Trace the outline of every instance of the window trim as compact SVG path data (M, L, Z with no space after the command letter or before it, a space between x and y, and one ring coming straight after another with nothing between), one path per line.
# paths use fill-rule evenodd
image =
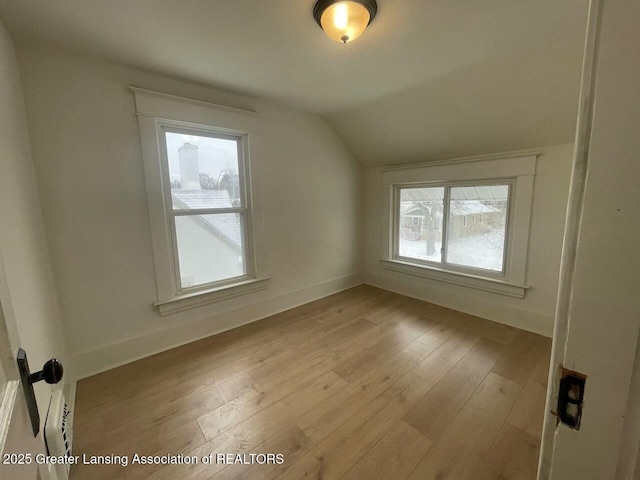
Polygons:
M385 269L401 273L523 299L530 286L526 284L526 273L530 225L537 152L525 152L516 154L492 155L438 161L427 163L385 168L382 170L384 234L380 259L380 264ZM513 189L510 193L509 216L510 228L508 242L505 249L506 261L504 262L505 272L503 277L497 277L485 274L485 270L481 271L481 275L469 270L464 271L448 268L444 269L438 264L428 264L417 262L412 259L394 258L395 212L395 185L433 185L451 183L469 183L476 184L508 179L513 180ZM444 217L448 217L448 211L444 211Z
M207 305L246 294L255 292L266 289L270 280L269 278L260 279L254 278L251 278L228 285L213 287L199 291L182 294L174 297L169 300L154 302L154 306L157 307L161 316L177 313L193 308Z
M260 119L256 112L162 93L135 87L128 87L134 94L141 144L153 260L157 297L153 304L162 315L175 313L265 289L270 284L264 240L264 224L254 220L263 218L262 204L254 201L261 198L261 183L256 181L252 164L255 159L248 143L252 133L259 129ZM170 183L161 151L166 148L165 136L158 125L168 125L173 128L214 133L220 135L243 136L245 203L245 224L250 227L244 229L247 264L245 274L221 285L217 282L199 286L195 289L186 288L178 290L179 280L176 276L173 238L175 227L169 224L167 206L171 209L170 189L162 188ZM195 209L193 213L202 214L204 210Z
M530 286L501 280L488 277L475 276L464 272L455 272L450 270L446 270L432 266L427 266L398 260L386 259L380 259L383 268L393 271L414 276L421 277L445 283L462 286L484 291L522 299Z

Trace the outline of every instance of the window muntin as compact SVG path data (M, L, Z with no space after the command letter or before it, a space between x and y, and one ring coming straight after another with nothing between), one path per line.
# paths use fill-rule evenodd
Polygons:
M162 125L161 157L163 170L165 203L171 237L176 289L177 293L186 293L237 282L251 275L250 269L248 241L249 216L245 175L245 153L246 135L228 133L206 128L187 128Z
M467 182L439 184L396 186L394 249L394 258L434 265L456 271L462 271L491 276L503 276L506 269L506 257L509 223L509 205L512 194L513 181L497 181L491 183ZM408 213L418 217L409 236L405 227Z

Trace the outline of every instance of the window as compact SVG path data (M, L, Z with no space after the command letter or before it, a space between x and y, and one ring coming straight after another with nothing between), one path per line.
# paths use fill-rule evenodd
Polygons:
M386 269L401 273L523 299L530 286L526 284L527 253L537 153L443 161L403 167L390 167L382 171L384 199L384 216L386 220L381 264Z
M248 212L244 168L245 145L246 136L219 133L214 130L186 129L160 124L164 144L161 154L166 186L167 222L170 226L178 292L192 291L235 282L251 275L247 259L246 234L249 227L247 221Z
M261 206L252 203L252 190L257 182L252 181L249 154L250 133L257 124L256 113L131 87L135 95L138 120L140 130L158 300L155 304L162 315L175 313L266 288L269 279L264 276L265 264L257 261L256 230L251 218L262 216Z
M466 183L461 185L453 184L446 184L439 186L397 186L395 213L398 221L394 237L397 243L396 258L402 258L454 268L458 270L479 270L487 274L503 274L508 225L509 183L484 183L470 184ZM476 215L483 215L486 220L483 224L475 222Z

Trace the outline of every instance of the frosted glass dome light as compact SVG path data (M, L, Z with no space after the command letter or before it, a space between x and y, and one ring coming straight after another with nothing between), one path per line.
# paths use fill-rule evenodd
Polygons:
M342 43L348 43L358 38L364 31L374 18L377 12L377 5L375 0L319 0L315 5L313 13L316 21L327 35L334 41Z

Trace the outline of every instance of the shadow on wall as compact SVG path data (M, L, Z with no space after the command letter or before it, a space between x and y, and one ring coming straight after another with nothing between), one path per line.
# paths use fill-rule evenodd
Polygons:
M416 163L431 159L455 157L521 149L572 142L574 137L582 58L581 54L570 58L548 41L545 48L538 47L477 63L398 93L386 96L362 106L333 114L328 117L331 124L356 156L369 166L391 164ZM575 35L575 41L580 43L572 51L581 52L582 35Z

